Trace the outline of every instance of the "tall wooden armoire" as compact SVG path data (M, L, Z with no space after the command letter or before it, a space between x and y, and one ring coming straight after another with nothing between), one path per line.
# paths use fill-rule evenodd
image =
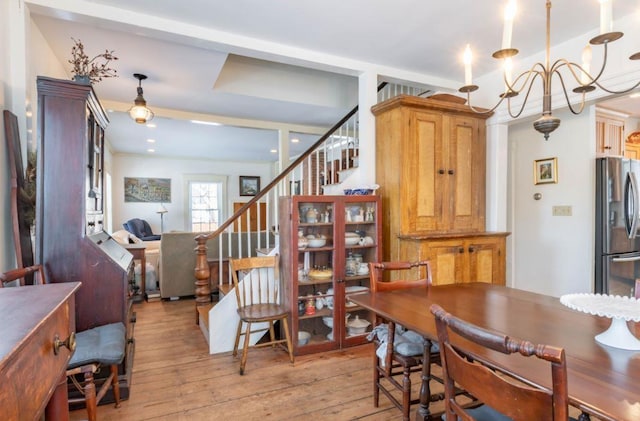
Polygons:
M38 76L38 129L35 261L44 265L48 282L56 283L77 281L83 283L76 295L75 327L77 332L113 322L122 322L127 328L128 342L126 358L120 369L120 380L123 399L127 397L134 350L132 305L130 288L133 274L133 256L103 230L104 212L103 188L104 184L104 130L108 122L107 116L90 85Z
M409 260L430 259L434 284L441 284L477 281L505 284L505 238L509 233L485 232L486 146L485 121L489 114L475 114L465 105L450 101L401 95L376 105L371 109L376 117L376 181L381 187L378 194L382 195L384 255L385 260Z

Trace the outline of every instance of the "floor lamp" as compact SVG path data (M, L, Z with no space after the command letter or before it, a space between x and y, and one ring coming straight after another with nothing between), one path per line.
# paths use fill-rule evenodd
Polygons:
M161 222L161 235L164 231L164 225L163 218L164 214L168 212L168 211L161 202L160 205L156 213L160 214Z

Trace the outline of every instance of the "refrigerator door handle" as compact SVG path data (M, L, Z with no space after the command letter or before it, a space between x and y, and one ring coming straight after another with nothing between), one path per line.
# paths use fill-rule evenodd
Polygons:
M629 239L633 239L636 237L638 220L638 206L640 202L638 198L638 185L635 173L629 172L627 176L625 192L625 214L627 233Z
M611 259L613 263L614 262L629 262L640 261L640 256L636 256L632 257L614 257Z

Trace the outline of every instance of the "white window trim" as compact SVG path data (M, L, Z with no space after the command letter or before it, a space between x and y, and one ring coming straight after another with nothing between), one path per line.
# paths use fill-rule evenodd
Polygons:
M183 207L184 205L185 224L184 229L190 232L191 228L190 183L197 182L222 183L220 202L220 223L224 222L228 216L228 176L224 175L206 174L183 174L183 190L185 193Z

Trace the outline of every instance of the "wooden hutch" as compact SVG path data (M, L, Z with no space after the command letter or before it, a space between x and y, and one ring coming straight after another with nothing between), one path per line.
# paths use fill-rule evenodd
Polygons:
M505 239L508 233L485 231L485 188L486 146L485 121L490 115L475 114L464 104L430 98L400 95L371 107L376 119L376 182L382 185L378 193L382 196L384 260L430 260L434 284L442 284L480 281L501 284L505 284Z
M133 256L103 230L104 206L103 188L104 184L104 130L108 122L107 116L90 85L38 76L38 125L36 227L36 262L43 264L49 283L81 282L75 301L75 324L78 331L120 321L126 326L128 343L125 358L120 368L121 395L125 400L128 396L134 349L133 326L135 315L132 311L131 288L133 273Z

